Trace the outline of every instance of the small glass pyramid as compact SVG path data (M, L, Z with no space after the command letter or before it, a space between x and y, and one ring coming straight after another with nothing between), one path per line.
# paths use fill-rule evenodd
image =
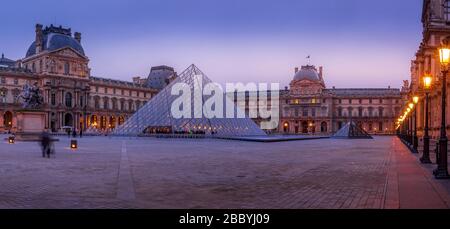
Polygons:
M332 136L332 138L340 138L359 139L373 139L373 137L360 127L352 121L350 121L343 127Z

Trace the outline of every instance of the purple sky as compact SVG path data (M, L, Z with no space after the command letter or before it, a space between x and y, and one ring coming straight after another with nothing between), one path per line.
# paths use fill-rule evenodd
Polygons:
M90 61L92 75L127 80L134 76L147 76L151 66L163 64L173 66L179 73L193 62L214 81L221 83L230 82L280 82L282 87L288 84L293 77L294 67L307 64L306 56L311 55L311 64L324 66L327 87L400 87L403 79L408 79L410 62L421 40L421 0L281 0L215 0L95 0L62 1L50 0L31 1L17 0L2 3L0 10L2 21L2 32L0 36L0 52L13 59L23 58L28 47L34 39L34 27L35 23L61 25L82 32L82 43Z

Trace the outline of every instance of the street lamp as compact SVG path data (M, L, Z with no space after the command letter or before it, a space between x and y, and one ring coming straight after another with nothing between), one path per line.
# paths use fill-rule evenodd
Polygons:
M428 112L429 108L429 94L432 84L432 82L433 78L429 75L425 75L423 78L424 87L425 95L426 95L425 100L425 124L424 128L423 145L423 154L421 158L420 159L421 163L426 164L430 164L432 163L430 159L429 148L430 139L429 134L429 116Z
M408 115L409 119L409 144L411 147L414 143L413 122L413 118L412 113L409 117ZM408 113L412 112L412 111L414 108L414 103L409 103L408 106Z
M417 96L413 96L413 107L416 107L414 110L414 118L413 125L414 123L413 136L413 151L414 153L418 153L418 144L417 129L417 105L419 101L419 97Z
M446 79L448 72L448 66L450 62L450 50L447 37L442 43L443 43L442 47L439 50L440 57L440 61L442 68L442 81L441 104L441 123L439 145L439 159L438 168L434 172L435 178L440 179L450 179L448 172L447 149L448 140L446 132L446 90L447 84Z

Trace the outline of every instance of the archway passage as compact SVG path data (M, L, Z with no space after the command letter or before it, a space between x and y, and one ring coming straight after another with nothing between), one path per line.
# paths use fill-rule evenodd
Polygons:
M303 121L302 124L302 132L303 134L307 134L308 132L308 122L307 121Z
M105 116L101 116L100 121L100 127L101 129L105 129L107 125L107 118Z
M321 132L324 133L328 131L327 128L327 122L322 122L321 125Z
M286 121L283 125L283 127L284 133L288 133L289 131L289 123L287 122Z
M66 113L68 114L65 114L64 121L64 125L67 126L73 127L73 117L70 113Z
M4 120L3 126L4 125L6 129L11 129L12 127L12 118L13 116L11 112L10 111L6 111L8 112L5 112L3 116Z
M118 125L122 125L124 122L124 117L123 116L119 116L118 119Z
M116 126L116 118L114 116L110 116L109 121L109 126L108 124L109 128L114 129Z
M96 115L92 115L90 119L90 126L94 127L95 128L99 127L98 126L98 116Z

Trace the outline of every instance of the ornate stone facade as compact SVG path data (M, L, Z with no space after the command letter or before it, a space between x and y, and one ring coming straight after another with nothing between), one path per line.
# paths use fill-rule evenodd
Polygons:
M52 26L44 28L39 23L36 27L36 37L26 54L25 58L19 60L12 66L0 65L0 131L16 131L17 125L17 119L16 114L22 109L20 100L18 96L25 84L37 84L44 94L44 104L41 109L46 113L46 128L54 132L63 131L64 127L71 127L75 129L109 131L122 123L135 111L155 95L158 91L150 88L143 84L90 76L89 59L85 54L81 42L81 33L76 32L73 37L70 29Z
M315 66L307 65L300 68L296 68L294 78L290 84L290 89L287 88L280 92L280 113L281 121L278 131L282 133L295 134L329 134L335 132L345 125L348 121L352 120L369 133L374 134L395 134L395 119L399 113L402 105L401 94L400 90L391 88L369 89L360 88L338 89L335 88L327 89L325 83L323 76L323 69L321 66L318 71Z
M441 46L442 41L446 38L450 36L450 1L446 0L423 0L423 7L422 19L423 29L423 39L415 56L411 63L411 82L407 89L408 96L419 95L421 98L417 108L417 121L418 135L422 137L425 124L425 102L423 86L423 76L426 74L432 75L434 84L430 94L429 125L430 129L429 133L431 137L437 139L439 135L441 120L441 90L442 86L441 77L442 76L438 50ZM450 93L447 93L447 108L450 104ZM450 112L447 112L446 120L450 119ZM447 121L447 130L450 134L450 126ZM449 84L446 91L450 90Z

